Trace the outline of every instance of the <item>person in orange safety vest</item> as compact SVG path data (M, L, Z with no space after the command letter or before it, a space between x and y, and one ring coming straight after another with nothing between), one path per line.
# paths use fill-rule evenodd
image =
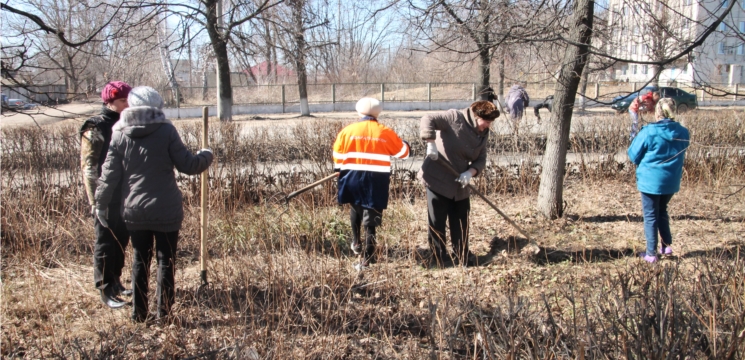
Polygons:
M362 258L354 267L359 271L363 270L374 261L376 228L382 224L382 211L387 208L389 194L391 158L406 159L410 153L410 145L399 137L393 130L379 123L377 118L383 108L377 99L363 98L356 103L356 109L361 118L358 122L348 125L340 131L333 146L333 155L335 170L339 172L338 189L338 203L351 205L350 217L353 237L351 247L355 254L363 253ZM364 226L366 234L363 248L361 233L361 226Z

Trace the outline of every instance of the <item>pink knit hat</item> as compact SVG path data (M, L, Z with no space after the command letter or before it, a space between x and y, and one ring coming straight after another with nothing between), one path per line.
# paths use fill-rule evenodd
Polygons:
M101 93L101 98L105 104L110 104L115 100L123 98L126 99L131 91L132 87L126 83L121 81L113 81L106 84Z

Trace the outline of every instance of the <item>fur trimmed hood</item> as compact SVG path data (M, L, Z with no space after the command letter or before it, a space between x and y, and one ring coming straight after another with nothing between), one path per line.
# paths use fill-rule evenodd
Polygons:
M166 118L162 110L156 107L144 106L136 106L125 109L121 114L120 120L114 125L113 130L121 132L130 137L143 137L148 135L158 129L161 125L166 124L172 125L172 122Z

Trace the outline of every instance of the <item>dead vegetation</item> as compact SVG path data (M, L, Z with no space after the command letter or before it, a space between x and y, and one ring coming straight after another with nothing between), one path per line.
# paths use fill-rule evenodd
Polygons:
M380 261L372 270L359 275L351 268L348 210L335 205L335 186L324 186L303 195L287 207L272 201L272 195L290 192L331 172L330 145L343 122L317 119L282 128L214 124L210 137L219 162L210 171L210 286L199 292L198 177L180 177L187 212L178 253L176 306L173 318L144 325L131 324L128 311L110 311L101 305L91 284L92 225L80 180L76 128L62 127L4 129L2 135L2 356L6 358L397 358L466 359L687 358L738 359L745 356L745 262L742 255L745 213L740 194L728 197L745 178L744 134L741 114L697 111L683 117L693 139L685 169L682 191L673 198L671 210L676 258L649 267L634 256L644 247L639 196L635 189L633 167L622 158L627 144L626 117L598 117L574 124L570 151L575 155L567 168L566 217L556 221L542 220L533 209L539 178L543 139L535 124L522 123L519 137L493 135L488 170L475 184L541 243L542 253L529 259L519 254L526 241L477 199L472 200L472 246L482 265L474 268L430 269L426 241L426 206L413 163L398 163L392 182L392 205L386 212L379 239ZM415 157L424 153L415 119L385 121L413 144ZM179 127L188 146L198 150L199 128L188 123Z

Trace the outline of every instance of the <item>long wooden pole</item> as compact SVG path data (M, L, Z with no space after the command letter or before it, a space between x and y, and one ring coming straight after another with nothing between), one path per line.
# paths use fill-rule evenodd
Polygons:
M496 205L480 192L473 186L469 184L468 187L472 193L474 193L484 201L491 207L500 215L511 225L523 235L528 240L531 247L530 251L537 253L540 249L535 242L526 231L525 231L496 206ZM459 176L460 174L440 155L438 161L442 164L454 175Z
M309 190L330 180L335 178L340 174L335 172L335 173L330 175L300 189L287 195L286 200L288 201L293 198Z
M206 242L208 226L208 209L209 191L208 174L209 170L206 170L201 173L201 198L200 204L201 208L200 239L200 275L203 286L207 284L207 261L208 255L206 247ZM204 106L203 109L203 114L202 118L203 122L202 143L202 148L209 148L208 135L208 107Z

